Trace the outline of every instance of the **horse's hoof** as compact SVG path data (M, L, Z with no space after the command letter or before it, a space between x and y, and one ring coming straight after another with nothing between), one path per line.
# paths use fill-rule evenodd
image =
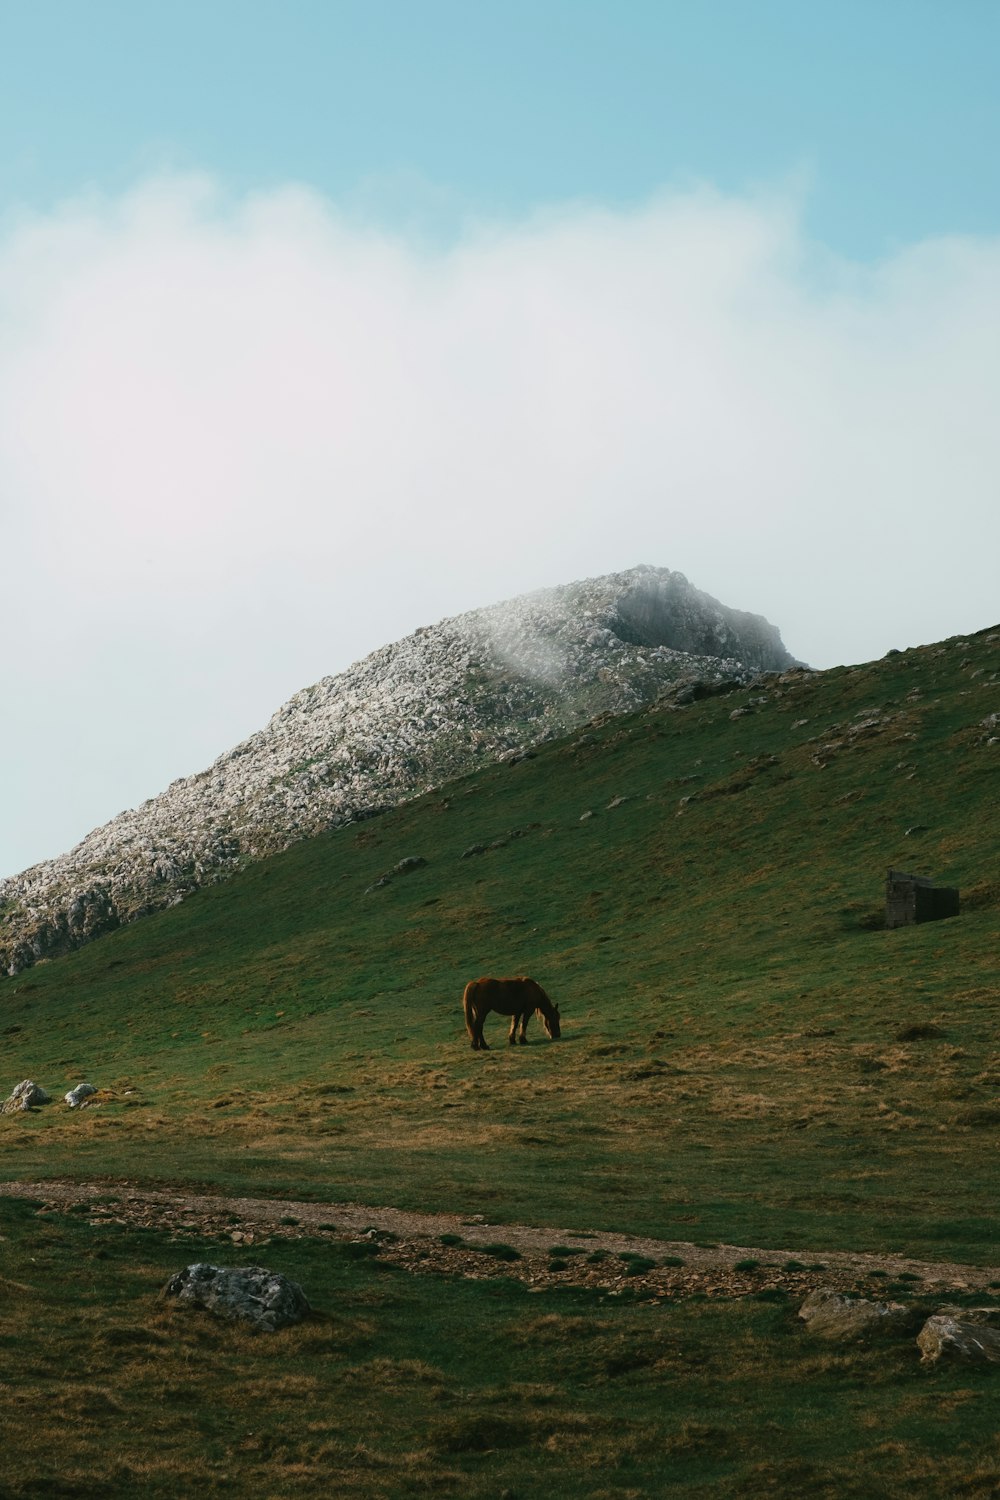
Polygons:
M526 1045L526 1037L522 1036L518 1038L518 1043L522 1045Z

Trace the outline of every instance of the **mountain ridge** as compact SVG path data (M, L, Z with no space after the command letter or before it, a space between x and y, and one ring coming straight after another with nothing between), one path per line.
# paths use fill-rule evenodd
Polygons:
M173 781L163 792L95 829L69 852L0 881L0 969L13 976L40 958L63 954L130 920L173 904L190 892L330 827L366 818L505 753L517 753L603 713L621 713L645 706L680 682L744 683L757 674L796 666L776 628L760 616L729 608L695 588L679 571L644 566L531 593L429 625L295 694L272 715L266 726L217 758L205 771Z

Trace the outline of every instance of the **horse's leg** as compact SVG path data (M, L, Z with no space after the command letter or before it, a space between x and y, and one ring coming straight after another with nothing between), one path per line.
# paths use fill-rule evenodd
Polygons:
M519 1019L520 1025L519 1029L518 1042L521 1044L526 1044L526 1031L529 1018L530 1020L531 1010L521 1012Z
M517 1030L520 1017L516 1011L511 1018L508 1040L509 1045L514 1046L517 1039Z

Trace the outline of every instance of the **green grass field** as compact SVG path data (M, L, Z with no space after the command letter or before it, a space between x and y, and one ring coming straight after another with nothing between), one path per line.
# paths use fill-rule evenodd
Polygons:
M105 1178L484 1215L491 1221L768 1247L885 1251L989 1265L1000 1261L995 1199L999 1112L1000 745L981 721L1000 709L1000 630L869 664L596 724L528 760L478 773L377 819L323 836L70 955L0 982L0 1057L8 1087L30 1076L56 1096L85 1077L102 1089L97 1107L0 1117L5 1178ZM0 1496L25 1495L39 1472L51 1494L401 1495L451 1490L475 1496L995 1495L998 1483L989 1379L920 1370L912 1343L881 1354L819 1350L802 1337L788 1302L639 1303L381 1269L304 1238L265 1257L303 1282L321 1317L268 1340L163 1309L155 1290L183 1262L238 1253L65 1218L40 1220L31 1206L0 1201L6 1468L0 1467ZM531 973L562 1007L563 1038L550 1044L535 1020L526 1047L508 1048L502 1019L486 1023L491 1052L471 1052L459 1008L464 982L483 973ZM889 932L879 925L887 865L962 888L959 918ZM374 891L373 882L408 855L428 863Z
M195 1495L386 1497L451 1493L486 1500L544 1495L556 1500L630 1500L668 1495L701 1497L814 1496L827 1500L997 1494L995 1381L978 1370L921 1367L912 1338L876 1348L831 1348L808 1339L787 1300L659 1301L550 1290L537 1295L503 1277L473 1281L414 1275L350 1253L356 1247L309 1240L277 1242L265 1251L268 1263L302 1283L312 1300L315 1315L297 1328L258 1336L162 1300L158 1294L181 1258L238 1263L239 1251L211 1240L179 1246L158 1233L37 1212L37 1205L0 1200L5 1312L0 1339L4 1368L0 1495L191 1497Z
M1000 705L998 632L770 688L750 715L730 717L759 691L609 721L520 763L471 776L376 820L320 837L73 954L0 982L2 1065L11 1084L30 1075L56 1095L83 1077L114 1092L100 1107L72 1114L61 1105L0 1121L8 1176L124 1175L270 1193L488 1213L491 1218L780 1246L867 1248L984 1261L1000 1256L992 1204L1000 1113L1000 1043L997 1039L1000 751L980 722ZM487 1023L494 1050L479 1056L468 1047L459 1004L465 980L484 972L534 974L563 1008L563 1039L549 1044L536 1020L526 1048L507 1049L503 1021ZM895 931L878 930L886 866L916 869L964 891L959 918ZM369 893L376 878L410 854L427 866ZM463 859L464 850L522 830L501 847Z

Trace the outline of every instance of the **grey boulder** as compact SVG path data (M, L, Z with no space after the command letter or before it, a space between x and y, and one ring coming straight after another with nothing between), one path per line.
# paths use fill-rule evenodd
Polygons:
M18 1111L25 1111L38 1106L50 1103L52 1098L47 1092L30 1079L26 1079L16 1086L7 1100L0 1104L0 1113L14 1113Z
M805 1322L810 1333L833 1342L855 1342L881 1336L894 1336L911 1332L916 1323L913 1310L897 1303L882 1303L840 1294L829 1288L819 1288L808 1296L799 1309L799 1317Z
M82 1082L74 1088L66 1093L64 1097L65 1103L71 1108L75 1108L98 1091L90 1082Z
M981 1322L974 1321L969 1318L961 1319L945 1314L937 1314L926 1320L917 1337L923 1363L934 1363L943 1358L964 1363L1000 1363L1000 1331Z
M196 1262L173 1276L163 1290L164 1297L176 1297L178 1301L200 1306L226 1320L248 1324L258 1331L273 1331L302 1321L311 1310L302 1288L282 1274L257 1266L226 1268Z

